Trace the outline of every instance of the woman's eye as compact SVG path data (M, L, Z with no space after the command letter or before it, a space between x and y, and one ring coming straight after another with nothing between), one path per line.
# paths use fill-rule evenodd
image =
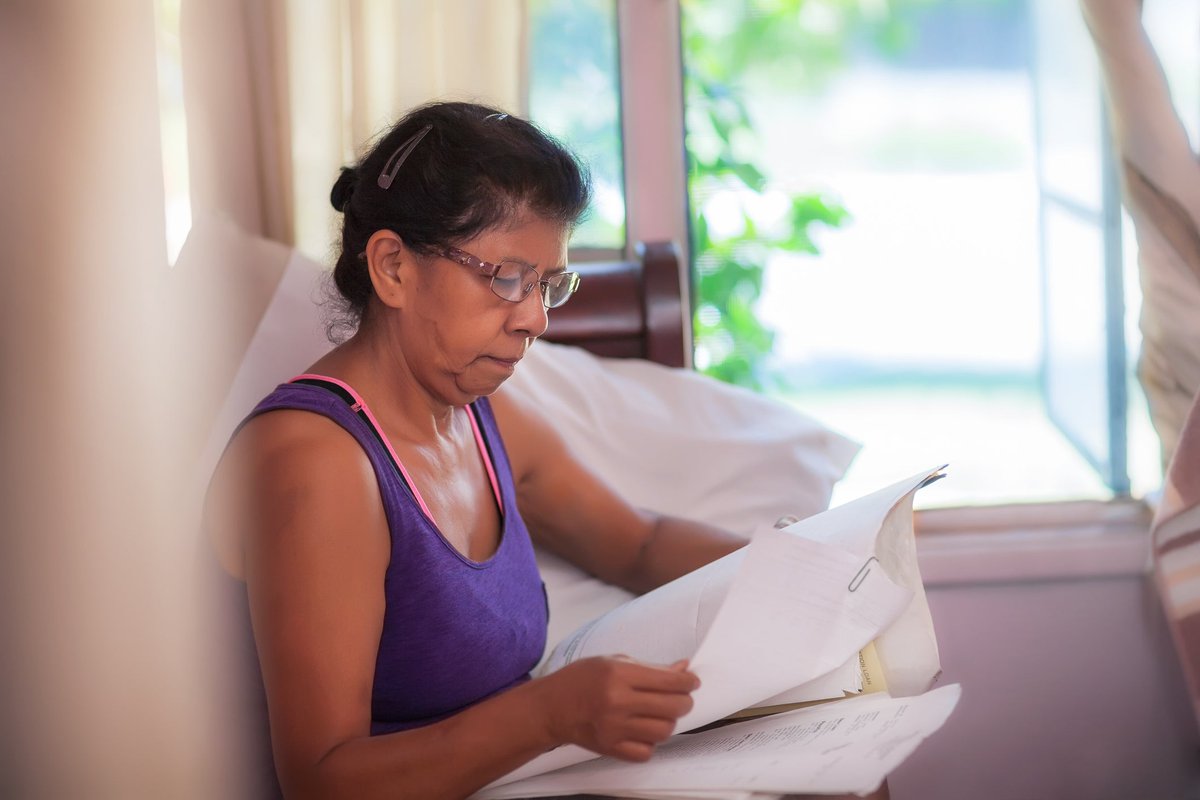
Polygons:
M514 264L510 262L502 263L496 275L497 280L502 280L515 286L534 283L537 279L537 274L530 268L520 264Z
M519 284L524 276L524 269L521 265L510 262L502 262L498 267L495 276L496 280L511 284Z
M492 281L492 288L495 293L508 300L519 301L530 291L525 285L528 277L533 276L532 270L523 265L510 262L503 262L498 267Z

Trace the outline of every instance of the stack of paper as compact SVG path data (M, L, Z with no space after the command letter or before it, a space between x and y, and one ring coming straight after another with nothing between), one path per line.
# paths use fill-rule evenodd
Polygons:
M596 758L562 769L480 792L480 798L534 798L576 793L595 793L622 797L730 800L753 797L758 800L789 793L868 793L876 789L893 769L903 762L923 739L941 727L959 700L960 688L952 684L912 698L894 698L880 694L857 697L729 725L699 733L678 735L660 747L649 763L633 764L609 758Z
M683 733L758 707L844 697L861 689L863 652L875 655L888 693L865 694L693 734L676 734L647 764L627 764L566 745L542 756L481 791L478 798L535 797L587 792L643 797L737 797L751 792L870 792L948 717L960 694L956 685L924 694L939 672L936 642L916 562L911 503L916 490L941 477L941 469L927 471L875 493L781 529L763 529L743 549L630 602L585 625L558 644L542 668L547 673L585 656L623 654L645 662L666 664L687 658L701 681L692 709L676 726Z

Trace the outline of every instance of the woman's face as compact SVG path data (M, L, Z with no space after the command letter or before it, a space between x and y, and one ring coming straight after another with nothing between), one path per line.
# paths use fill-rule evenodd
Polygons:
M491 290L490 279L477 269L438 255L413 264L408 273L413 289L400 316L400 345L413 375L428 391L455 406L492 393L510 376L532 342L547 329L547 314L542 302L540 285L518 302L505 301ZM543 277L566 268L567 233L560 224L532 218L509 228L489 230L457 248L493 265L510 259L532 266Z

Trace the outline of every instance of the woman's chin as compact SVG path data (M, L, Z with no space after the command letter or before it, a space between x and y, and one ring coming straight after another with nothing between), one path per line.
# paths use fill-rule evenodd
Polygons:
M482 358L469 370L459 375L455 385L462 393L472 395L472 401L475 397L491 395L510 377L514 374L518 362L487 358Z
M465 405L482 396L489 396L496 392L508 377L504 376L488 380L476 380L468 382L460 382L456 387L462 399L457 404Z

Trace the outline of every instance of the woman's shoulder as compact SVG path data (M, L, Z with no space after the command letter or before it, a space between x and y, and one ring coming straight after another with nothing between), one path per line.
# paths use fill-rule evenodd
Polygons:
M342 400L326 390L312 385L293 381L279 385L256 405L237 428L231 437L217 470L237 466L259 469L273 475L287 472L286 466L293 463L319 469L329 458L344 459L361 452L347 428L345 419L350 413Z
M352 436L333 418L308 409L280 408L255 415L244 424L230 441L227 456L240 463L261 466L274 475L294 463L318 469L330 458L345 457L362 452Z
M216 549L223 568L240 578L240 552L249 537L267 536L301 518L320 519L360 505L360 498L368 505L378 504L378 490L371 463L359 443L340 425L328 416L302 409L282 408L254 415L237 430L213 473L205 501L205 532Z

